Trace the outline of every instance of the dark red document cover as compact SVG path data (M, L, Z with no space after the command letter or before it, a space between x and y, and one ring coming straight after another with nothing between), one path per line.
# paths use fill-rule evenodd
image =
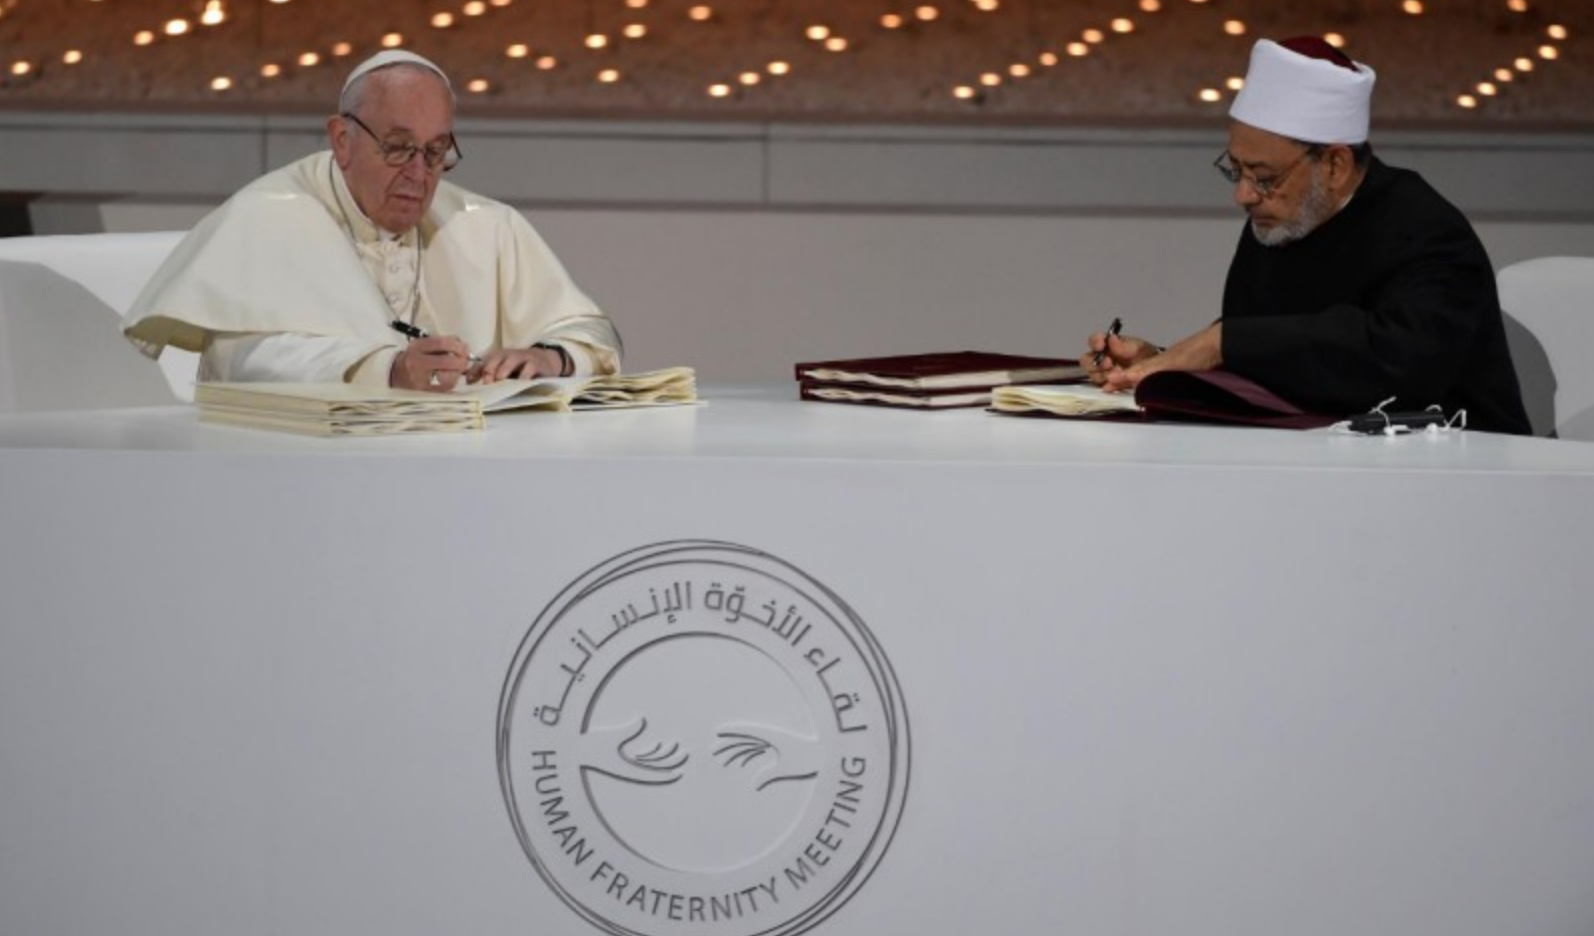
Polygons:
M796 379L803 384L849 385L923 391L986 388L1020 382L1062 382L1082 378L1083 372L1076 360L969 351L923 353L869 358L841 359L795 364Z
M1330 425L1343 417L1307 411L1251 380L1224 370L1189 371L1160 371L1143 378L1131 394L1109 394L1096 387L1014 386L994 389L993 412L1002 414L1116 422L1145 422L1168 421L1307 429Z
M1308 412L1249 379L1225 370L1188 371L1161 371L1147 376L1136 386L1135 397L1148 419L1253 425L1280 428L1307 429L1330 425L1344 417Z

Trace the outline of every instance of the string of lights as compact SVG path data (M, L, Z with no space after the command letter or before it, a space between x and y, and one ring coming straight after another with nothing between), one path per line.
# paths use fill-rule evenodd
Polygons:
M1594 66L1583 40L1594 28L1594 4L1565 0L1068 0L467 0L0 0L0 104L90 103L127 108L153 104L320 109L344 69L337 61L403 46L432 56L454 75L467 108L538 110L925 116L983 113L1042 119L1098 116L1177 120L1219 113L1240 87L1247 51L1254 38L1315 32L1380 68L1380 114L1415 119L1506 118L1594 124L1594 106L1583 91ZM1435 48L1467 50L1465 55L1427 55Z

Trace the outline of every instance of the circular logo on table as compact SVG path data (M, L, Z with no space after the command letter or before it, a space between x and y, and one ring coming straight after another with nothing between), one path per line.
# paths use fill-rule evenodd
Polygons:
M908 786L909 744L906 711L890 664L863 622L839 597L792 565L754 549L716 541L674 541L633 550L594 568L560 593L539 615L516 653L499 702L498 740L499 780L519 842L542 878L571 908L606 933L644 936L683 933L737 936L792 936L813 927L843 905L863 885L890 845Z

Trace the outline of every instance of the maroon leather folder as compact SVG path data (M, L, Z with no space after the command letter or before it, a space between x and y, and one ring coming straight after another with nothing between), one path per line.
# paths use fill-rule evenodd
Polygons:
M1138 411L1113 411L1075 415L1034 410L1025 412L1003 412L1008 415L1123 422L1182 422L1241 425L1296 429L1320 428L1342 420L1345 416L1309 412L1250 379L1225 370L1160 371L1143 378L1135 388L1133 399Z
M1057 383L1083 379L1083 371L1076 360L968 351L956 351L808 362L794 365L800 393L804 399L917 408L942 408L987 405L991 388L1014 383L1037 382Z

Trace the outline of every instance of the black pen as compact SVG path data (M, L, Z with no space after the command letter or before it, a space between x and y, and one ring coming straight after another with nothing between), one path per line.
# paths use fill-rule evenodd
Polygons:
M1107 349L1107 342L1110 338L1119 334L1122 327L1121 318L1115 317L1107 328L1102 349L1096 352L1093 359L1094 366L1100 366Z
M391 328L411 339L420 339L430 337L425 330L401 320L395 319L389 322ZM471 366L479 366L482 362L482 358L474 354L469 354L468 359Z
M391 328L411 339L419 339L428 337L426 332L412 324L394 318L390 323Z

